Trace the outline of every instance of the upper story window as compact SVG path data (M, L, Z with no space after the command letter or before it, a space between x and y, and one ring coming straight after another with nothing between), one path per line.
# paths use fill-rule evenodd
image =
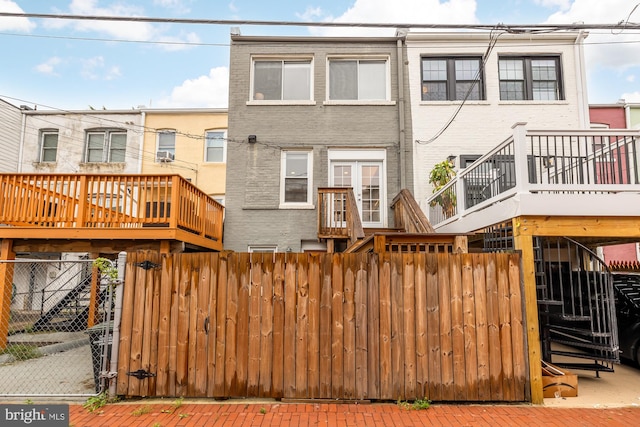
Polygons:
M499 60L500 100L559 100L563 99L560 70L560 58L556 57L501 57Z
M334 58L329 60L329 100L387 101L389 98L388 58L368 59L350 59Z
M45 130L41 132L40 153L40 162L56 162L57 157L58 139L59 134L57 130Z
M281 203L290 207L301 206L309 206L312 202L312 196L311 192L312 188L312 153L305 151L282 151L281 176Z
M207 131L205 134L205 161L208 162L222 163L226 161L226 130L217 130L213 131Z
M422 101L480 100L484 99L483 87L482 57L423 57L422 62Z
M253 100L276 100L289 101L312 100L312 63L311 59L293 59L254 59L253 64Z
M87 136L85 154L85 162L89 163L100 162L125 162L126 140L127 132L122 130L118 129L114 130L87 131Z
M167 162L175 160L175 149L176 135L175 131L171 130L162 130L157 133L157 143L156 158L156 162Z

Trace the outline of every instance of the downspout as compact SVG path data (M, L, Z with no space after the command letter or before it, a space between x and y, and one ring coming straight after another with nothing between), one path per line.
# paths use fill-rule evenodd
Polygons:
M625 102L624 111L625 109L625 120L627 130L632 128L631 121L631 113L630 106L629 104Z
M20 173L22 172L23 153L24 147L24 141L26 129L26 117L25 113L21 109L22 123L22 128L20 137L19 148L19 155L18 159L17 172Z
M135 173L142 174L142 166L144 150L144 146L146 137L146 114L143 110L141 113L142 135L142 139L139 146L138 161L137 172ZM155 148L154 150L154 159L155 157Z
M584 58L583 39L587 36L583 30L580 30L574 44L575 59L579 65L579 69L576 76L577 80L577 90L579 110L579 119L584 129L588 129L590 125L590 121L588 111L588 102L585 85L586 85L585 65Z
M405 189L406 187L406 164L405 117L404 79L404 66L403 43L404 38L406 35L406 31L397 31L397 52L398 96L398 122L399 153L400 173L400 190ZM413 188L411 190L413 193Z

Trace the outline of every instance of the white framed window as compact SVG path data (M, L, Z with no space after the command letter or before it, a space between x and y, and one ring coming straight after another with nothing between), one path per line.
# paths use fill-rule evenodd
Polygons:
M501 100L530 100L539 101L560 100L564 99L560 69L560 56L534 57L500 57L499 62L499 84Z
M312 58L254 58L252 65L252 101L310 101L313 99L312 92L313 85Z
M248 248L248 252L251 253L276 253L278 248L277 245L249 245Z
M339 58L329 58L328 65L328 101L390 101L389 57L363 58Z
M107 162L116 163L125 162L127 132L122 130L101 130L99 131L88 131L87 134L85 150L85 162L90 163L102 162L103 163Z
M222 163L226 162L226 140L227 134L226 130L213 130L205 132L205 161L213 163Z
M57 130L47 130L41 132L40 154L39 158L41 162L56 162L57 157L58 139L59 134Z
M173 161L175 157L176 131L172 130L160 130L157 134L156 162L162 162Z
M282 152L281 163L281 172L280 201L281 207L288 208L312 208L312 178L313 174L312 167L312 151L303 151L291 150Z

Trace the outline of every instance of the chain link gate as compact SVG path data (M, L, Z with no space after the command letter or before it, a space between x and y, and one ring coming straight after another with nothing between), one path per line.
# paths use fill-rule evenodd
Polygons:
M92 260L20 260L0 261L0 268L4 268L5 283L0 283L0 290L11 286L10 310L0 310L0 331L7 331L4 337L0 336L0 396L89 396L99 394L106 389L105 372L108 368L112 339L115 278L107 274L101 274ZM111 262L107 260L107 266L113 268Z

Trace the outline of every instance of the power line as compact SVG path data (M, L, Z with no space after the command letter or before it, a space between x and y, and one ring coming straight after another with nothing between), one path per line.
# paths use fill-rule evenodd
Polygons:
M78 20L122 22L169 23L180 24L221 25L282 26L315 27L379 28L395 28L406 29L415 28L438 29L473 29L491 31L497 28L515 32L526 32L568 30L585 30L594 29L613 30L640 29L640 23L636 23L621 21L615 24L586 24L582 23L562 24L513 24L509 25L499 24L436 24L414 23L368 23L346 22L315 22L293 21L242 20L205 19L183 18L168 18L94 15L53 14L0 12L0 17L32 18L49 19Z

